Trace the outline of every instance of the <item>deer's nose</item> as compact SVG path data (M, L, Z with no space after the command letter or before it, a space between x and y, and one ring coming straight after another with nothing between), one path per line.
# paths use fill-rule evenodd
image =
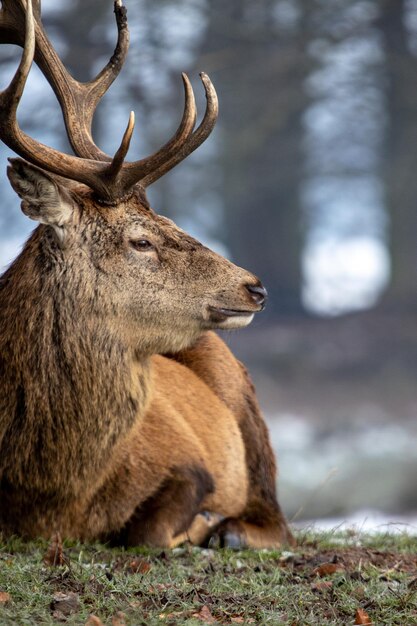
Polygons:
M253 301L258 305L264 307L268 296L267 291L263 285L260 283L257 285L253 285L247 284L246 287Z

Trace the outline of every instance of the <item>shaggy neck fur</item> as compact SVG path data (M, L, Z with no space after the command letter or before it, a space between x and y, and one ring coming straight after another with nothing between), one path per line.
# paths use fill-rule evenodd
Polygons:
M97 285L88 284L83 275L79 275L60 259L61 252L51 244L47 229L41 226L34 233L20 256L0 280L0 489L7 490L23 487L38 492L59 494L64 499L74 497L87 482L93 485L100 481L118 440L127 433L145 406L148 388L147 364L135 362L131 352L118 335L106 322L106 311L97 309Z

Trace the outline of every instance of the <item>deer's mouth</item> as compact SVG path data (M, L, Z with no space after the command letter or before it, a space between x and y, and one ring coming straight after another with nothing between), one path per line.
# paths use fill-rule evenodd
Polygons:
M231 309L221 307L209 306L208 308L211 322L222 327L233 328L243 327L249 324L254 316L254 311Z

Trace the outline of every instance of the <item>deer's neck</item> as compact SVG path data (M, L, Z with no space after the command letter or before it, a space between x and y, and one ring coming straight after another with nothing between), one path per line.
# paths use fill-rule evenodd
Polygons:
M79 485L99 477L111 460L112 453L120 438L124 437L144 410L149 390L148 363L133 358L132 353L107 323L104 310L101 316L86 306L84 290L64 283L69 279L63 274L60 278L46 272L46 277L33 266L35 261L20 259L4 276L0 289L0 479L15 484L33 482L32 488L49 490L72 489L75 493Z

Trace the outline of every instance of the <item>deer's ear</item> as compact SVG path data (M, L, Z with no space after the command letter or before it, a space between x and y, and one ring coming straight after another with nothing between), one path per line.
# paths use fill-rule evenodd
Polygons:
M7 171L8 177L13 188L22 200L21 206L22 210L28 217L41 223L49 225L54 228L59 240L63 242L66 232L66 227L71 223L74 213L74 203L68 191L51 176L41 169L28 163L21 158L11 158Z

